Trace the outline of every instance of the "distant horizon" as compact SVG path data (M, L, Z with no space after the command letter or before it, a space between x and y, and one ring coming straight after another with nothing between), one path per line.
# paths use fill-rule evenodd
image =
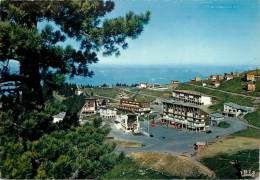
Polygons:
M116 63L101 63L97 62L99 63L88 65L91 67L108 66L130 66L128 67L135 66L175 66L179 67L196 66L194 67L198 66L203 67L203 66L210 67L245 67L260 68L260 64L236 64L238 65L232 64L206 64L192 63L188 64L172 63L161 63L155 64L157 63L143 64L126 64L120 63L122 64Z
M192 79L197 76L201 77L203 79L211 75L216 74L221 74L233 72L237 72L239 73L247 71L256 69L256 67L246 66L217 66L195 65L173 65L173 66L161 64L162 65L143 65L145 66L137 65L110 65L98 64L100 65L88 68L94 72L94 76L90 78L89 77L75 76L73 79L67 78L67 82L78 84L87 85L103 85L101 84L113 85L117 83L130 84L134 84L142 82L155 83L164 84L168 83L172 80L177 80L181 82L186 82Z

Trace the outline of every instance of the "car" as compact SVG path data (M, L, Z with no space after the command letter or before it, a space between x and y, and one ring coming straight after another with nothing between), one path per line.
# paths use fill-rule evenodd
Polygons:
M152 134L150 134L150 137L154 137L154 135Z
M207 130L206 132L207 134L212 133L212 130Z

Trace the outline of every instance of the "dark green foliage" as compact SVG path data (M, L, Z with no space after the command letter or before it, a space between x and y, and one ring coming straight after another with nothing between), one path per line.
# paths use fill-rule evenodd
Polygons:
M91 178L98 177L112 168L118 159L117 155L112 154L114 147L113 145L105 144L103 142L106 136L109 131L107 129L95 128L89 125L81 127L73 128L67 131L57 131L50 134L46 134L37 140L24 142L21 138L15 141L10 138L6 142L2 142L4 146L1 150L1 159L4 160L0 162L3 177L10 178L67 178L71 177L76 178Z
M260 150L257 149L253 150L246 150L233 154L220 154L216 156L202 159L202 163L204 164L216 173L217 178L232 179L237 179L241 178L240 173L241 170L248 170L255 171L255 174L258 170L259 162L259 151Z
M218 125L218 127L225 128L229 128L230 126L231 125L227 122L223 121L224 122L220 122Z
M65 83L65 85L64 83L60 89L58 89L58 92L66 97L73 96L75 93L76 88L77 90L77 86L75 84L71 84Z
M66 99L65 99L63 103L66 107L69 113L73 114L78 113L79 113L80 109L81 109L85 102L85 99L83 95L78 96L74 95L70 97L69 97Z
M79 75L89 77L94 73L88 69L88 65L98 61L98 52L107 55L119 55L120 50L126 48L128 39L137 37L142 31L144 26L149 21L149 12L136 16L132 11L121 17L110 19L104 17L114 9L114 2L98 0L88 1L19 1L5 0L0 2L0 100L3 106L0 110L0 166L2 178L97 178L112 168L117 160L117 156L111 153L115 147L103 143L104 139L108 132L106 128L100 129L100 121L95 121L95 126L89 125L78 127L78 114L84 102L84 96L74 96L76 85L64 85L65 78ZM68 37L75 39L80 45L79 49L69 46L64 47L60 44ZM54 125L52 116L62 111L67 111L66 117L63 122ZM17 62L20 71L13 74L10 70L10 60ZM42 21L51 22L39 32L37 25ZM58 91L63 97L57 98L53 97L54 90ZM8 90L2 90L2 87L8 87ZM64 95L66 99L62 103Z

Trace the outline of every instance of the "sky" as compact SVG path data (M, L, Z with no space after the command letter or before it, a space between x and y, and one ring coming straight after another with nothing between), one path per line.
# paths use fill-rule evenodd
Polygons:
M151 19L148 25L146 25L141 35L136 40L128 40L130 46L125 50L121 50L121 56L117 57L113 56L105 57L99 55L99 64L119 64L123 65L140 64L148 64L155 65L160 64L165 65L169 64L178 65L196 64L197 65L253 65L260 66L260 0L115 0L115 9L107 18L112 17L122 16L130 10L136 13L141 13L147 10L151 11ZM67 43L77 46L73 41L67 41Z
M233 65L260 65L260 0L115 0L115 10L110 15L110 17L123 15L130 10L139 13L151 10L151 19L148 25L144 29L143 33L137 39L129 41L129 48L121 52L121 56L117 57L104 57L100 56L100 63L105 64L177 64L181 65L186 64Z

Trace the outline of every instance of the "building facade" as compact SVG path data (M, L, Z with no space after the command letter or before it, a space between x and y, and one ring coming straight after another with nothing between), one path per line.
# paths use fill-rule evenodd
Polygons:
M255 91L256 87L257 86L253 83L247 83L246 87L247 91Z
M246 80L249 81L255 81L255 74L253 73L247 73L246 76Z
M212 103L212 98L208 96L202 95L202 94L190 91L178 90L174 90L172 93L173 100L185 102L190 103L196 105L211 105Z
M57 123L63 121L66 115L66 112L61 112L58 114L53 116L53 123Z
M176 80L172 80L170 84L170 88L174 88L173 89L177 88L180 84L180 82Z
M100 116L101 118L106 119L111 119L115 118L117 114L117 110L113 109L104 108L100 108L99 110Z
M200 132L201 131L205 131L206 125L207 120L208 122L208 114L202 110L197 106L192 105L187 103L182 103L174 101L164 101L163 104L163 117L161 121L161 123L165 124L168 126L183 128Z
M140 89L144 89L148 88L148 84L146 83L140 83L137 87Z
M244 115L246 114L254 111L254 108L253 107L241 106L237 104L231 102L229 103L224 103L224 107L223 112L224 115L229 116L236 117L240 115Z
M118 109L127 111L132 112L142 113L143 112L150 112L151 108L150 110L150 103L146 102L140 102L135 100L125 99L121 99L119 104Z
M220 113L217 112L209 114L210 125L215 126L217 126L220 122L224 121L224 115L223 115Z
M224 79L228 81L229 80L235 79L233 78L235 77L231 74L225 74Z
M215 87L219 87L220 86L220 82L216 80L217 81L212 81L212 85Z
M98 99L94 97L90 97L85 99L85 103L81 110L80 116L87 116L91 115L96 114L98 105L97 100Z
M139 132L140 125L139 123L139 119L137 114L126 114L122 115L117 115L116 118L116 122L119 122L121 128L119 128L126 132L130 132L137 133Z

